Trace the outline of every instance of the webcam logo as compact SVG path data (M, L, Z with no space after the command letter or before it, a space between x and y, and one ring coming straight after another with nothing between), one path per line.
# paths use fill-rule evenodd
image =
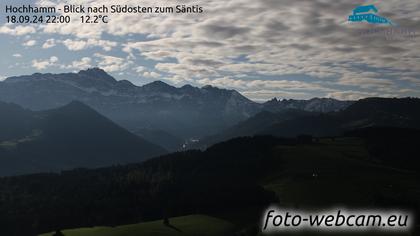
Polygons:
M362 5L364 6L359 6L354 9L353 10L352 15L349 15L348 20L350 22L366 22L370 24L379 24L394 25L392 21L388 19L377 14L375 13L378 13L378 9L373 5Z

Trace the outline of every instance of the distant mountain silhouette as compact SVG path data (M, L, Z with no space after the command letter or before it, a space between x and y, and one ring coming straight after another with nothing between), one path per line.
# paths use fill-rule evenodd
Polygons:
M308 100L301 100L289 99L279 100L275 98L263 104L263 109L269 111L274 112L278 112L291 109L300 110L311 112L320 112L324 113L338 111L346 109L349 106L355 102L353 101L342 101L331 98L315 98Z
M31 132L32 128L35 124L33 117L33 114L29 111L23 109L17 105L13 104L6 103L0 102L0 109L1 113L0 118L0 142L7 140L14 139L21 137Z
M368 98L356 102L340 114L340 118L348 122L346 127L351 128L378 126L388 126L408 128L420 128L420 99L416 98Z
M78 100L90 106L115 122L131 131L148 130L161 130L181 140L212 135L249 118L261 111L279 112L288 109L296 109L315 112L328 112L343 109L351 103L332 99L290 100L273 100L263 104L255 103L234 90L221 89L211 86L206 86L199 88L187 85L178 89L159 80L143 86L137 86L126 80L118 81L104 71L98 68L94 68L75 73L53 74L36 74L24 76L11 77L0 83L0 101L16 103L27 109L36 110L52 109L65 105L74 100ZM138 133L142 136L147 136L147 134Z
M259 135L272 135L282 137L295 137L299 135L306 134L316 136L335 136L351 130L369 127L395 127L420 129L420 99L414 98L366 98L353 103L345 109L335 112L324 113L316 112L307 112L300 110L284 110L276 113L268 112L262 112L216 135L210 136L201 140L198 146L203 147L235 137Z
M216 143L238 137L253 136L261 133L272 126L276 124L295 119L299 117L312 117L320 113L305 112L307 111L292 109L282 109L281 111L277 112L262 111L254 116L229 128L218 134L211 136L206 137L193 147L206 147Z
M0 103L0 114L7 114L6 119L3 115L1 119L1 126L19 128L3 132L0 142L0 175L6 175L39 172L44 171L57 171L80 167L97 167L141 161L154 156L165 153L164 149L146 141L120 127L82 103L78 102L72 102L66 106L47 111L33 112L23 109L15 105Z
M184 140L173 135L163 130L153 129L135 129L131 131L146 140L150 141L153 143L158 144L164 148L169 151L177 151L181 150L182 146L185 142Z
M350 130L371 127L378 127L385 126L390 127L413 128L420 128L420 99L414 98L368 98L357 101L346 109L342 111L334 113L321 114L311 117L302 117L273 125L260 133L264 134L268 133L279 136L293 136L301 134L310 134L318 136L324 136L337 135Z
M257 112L260 105L246 98L235 91L215 88L208 86L201 88L195 88L191 86L185 86L181 88L177 88L160 81L155 82L139 87L127 81L118 81L99 68L93 68L76 73L54 74L35 74L27 76L11 77L0 83L0 100L15 103L32 110L41 110L57 108L74 100L78 100L85 103L119 124L131 130L148 129L163 130L181 138L195 136L212 133L236 123L251 116Z

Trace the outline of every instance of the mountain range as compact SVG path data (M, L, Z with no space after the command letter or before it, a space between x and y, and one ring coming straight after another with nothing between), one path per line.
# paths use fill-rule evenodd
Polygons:
M54 74L38 74L11 77L0 83L0 100L20 105L2 104L3 108L11 110L1 119L10 119L17 122L6 125L0 124L2 131L0 138L7 137L10 133L22 135L33 131L33 119L27 118L33 116L30 110L41 111L65 106L75 100L82 102L117 124L143 139L156 144L170 151L176 151L193 147L204 147L222 141L237 137L264 134L286 137L292 137L302 134L321 136L338 135L349 130L373 126L388 126L417 128L418 114L414 112L418 108L418 99L396 99L372 98L355 101L341 101L330 98L314 98L309 100L273 99L264 103L257 103L245 97L236 91L207 86L200 88L187 85L179 88L157 81L141 86L137 86L126 80L118 81L98 67L74 73Z
M420 98L368 98L355 101L340 101L328 98L315 98L308 100L271 100L262 104L251 101L236 91L207 86L199 88L188 85L178 88L159 81L141 86L137 86L127 81L118 81L100 69L96 68L77 73L57 74L36 74L28 76L11 77L0 83L0 235L45 235L64 235L91 232L98 236L116 231L130 236L166 232L200 235L204 232L213 232L217 235L257 235L260 231L260 216L267 206L280 204L286 208L319 209L336 205L369 209L374 208L412 209L417 215L420 210L418 175L420 168L418 154L420 127ZM195 214L208 215L231 222L229 231L219 231L206 221L196 220ZM134 229L134 224L154 220L153 228ZM174 217L192 215L184 224L178 224ZM187 225L198 228L193 233Z
M292 110L290 109L312 112L319 112L324 113L343 110L350 106L355 101L341 101L331 98L313 98L309 100L302 100L288 99L278 100L277 98L273 98L273 99L263 104L264 110L272 112L280 112L286 110Z
M371 127L394 127L401 128L420 129L420 99L416 98L366 98L352 103L345 109L326 113L305 111L304 109L283 109L276 112L263 111L250 118L235 125L215 135L209 136L204 138L193 146L203 148L219 142L238 137L260 135L271 135L281 137L295 137L301 135L310 135L318 137L333 136L343 135L345 133L354 130Z
M322 98L316 98L309 100L280 100L274 99L263 104L252 101L234 90L221 89L211 86L205 86L200 88L189 85L177 88L160 81L156 81L142 86L137 86L126 80L118 81L104 71L98 68L93 68L75 73L53 74L37 74L22 76L11 77L0 83L0 101L15 103L27 109L36 110L53 109L67 104L75 100L81 101L123 127L143 137L149 136L152 130L154 140L168 140L157 144L167 147L176 147L180 140L184 141L193 138L199 138L215 134L251 117L262 111L278 112L289 109L296 109L313 112L328 112L342 110L349 106L353 102Z
M57 108L75 100L85 103L119 124L129 129L158 129L167 131L179 137L184 138L206 134L233 124L254 114L258 111L258 105L235 91L220 89L210 86L198 88L187 85L180 88L173 87L161 81L157 81L141 86L137 86L126 80L118 81L99 68L94 68L77 73L55 74L35 74L28 76L10 77L0 84L0 100L15 103L32 110L41 110Z
M0 102L0 144L0 175L10 175L40 172L57 171L82 167L98 167L135 162L139 162L151 157L166 153L166 150L139 137L125 130L89 107L79 102L72 102L62 107L45 111L34 111L26 110L16 105Z
M152 143L164 142L171 145L164 148L175 149L183 141L163 131L141 129L136 131L145 135L136 135L121 127L83 103L79 102L73 102L58 108L42 111L32 111L13 104L0 102L0 136L0 175L10 175L48 171L57 171L81 167L85 168L137 162L166 153L165 149ZM325 113L306 111L302 109L282 109L276 112L262 111L253 116L214 135L208 136L184 148L202 148L234 138L247 136L264 135L270 135L280 137L295 137L301 135L310 135L318 137L337 136L359 129L371 127L393 127L415 129L420 129L420 98L366 98L353 103L347 109ZM167 137L166 141L161 139Z

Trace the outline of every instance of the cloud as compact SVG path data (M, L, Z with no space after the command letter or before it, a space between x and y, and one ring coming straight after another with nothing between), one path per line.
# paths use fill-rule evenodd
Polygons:
M138 73L142 73L146 71L147 69L147 68L143 66L139 66L133 69Z
M294 92L298 97L313 96L362 97L372 95L420 96L420 86L417 82L420 74L419 56L420 52L419 37L408 40L403 37L388 38L382 33L365 33L374 30L384 29L384 27L365 24L345 24L347 17L355 6L366 3L375 3L383 16L389 17L401 27L420 33L420 6L416 0L399 1L395 0L382 1L358 0L353 1L339 0L334 1L318 0L266 0L262 1L244 0L209 0L198 3L205 9L203 14L115 14L110 17L110 24L81 24L74 21L70 24L50 24L37 27L37 33L47 37L63 35L68 39L54 42L63 44L67 49L77 52L90 49L106 51L108 55L96 53L88 64L97 64L109 71L134 71L138 74L150 76L155 72L165 79L174 83L189 83L201 85L205 82L240 90L256 99L268 98L275 94L287 96ZM35 28L23 26L21 28L5 25L0 27L0 33L12 35L23 35L35 32ZM85 0L86 5L115 5L115 0ZM49 4L60 6L64 4L79 4L78 0L49 0ZM139 5L137 0L120 0L118 4ZM153 0L143 0L142 6L151 6L159 4ZM145 60L149 61L146 69L140 67ZM295 79L296 74L306 79ZM79 14L69 14L73 17L79 17Z
M207 79L201 79L196 82L202 85L211 85L220 87L237 88L244 91L253 90L262 90L269 91L267 90L275 91L279 90L298 91L329 91L329 89L323 88L314 84L300 81L290 80L258 80L260 79L252 80L248 80L238 79L227 77L212 79L205 78Z
M69 65L61 65L61 68L65 69L69 69L82 70L87 69L93 67L91 64L92 60L90 57L84 57L79 60L71 61L73 62Z
M12 28L7 24L0 27L0 34L6 34L16 36L20 36L28 34L32 34L36 32L36 31L35 27L29 26L22 26L20 25L13 28Z
M195 78L203 78L211 76L217 76L219 75L217 71L212 68L207 66L197 65L184 64L176 63L158 63L155 67L157 70L171 74L181 76L187 79L191 79L191 75L194 75Z
M56 42L55 39L49 39L43 44L42 48L46 49L51 48L56 46Z
M154 72L145 72L144 71L143 76L147 78L151 78L156 79L161 77L162 76L158 73Z
M134 63L127 58L124 58L106 55L100 53L96 53L94 56L99 60L98 63L99 66L106 71L111 72L118 72L126 70Z
M248 33L250 30L250 28L233 26L227 25L226 22L212 22L202 25L198 30L205 36L214 38L222 40L238 36L238 37Z
M21 45L28 47L31 47L36 45L37 43L37 41L35 40L29 40L25 42Z
M54 56L53 56L48 59L44 60L33 60L32 63L32 67L37 69L38 70L44 70L50 67L55 66L56 66L58 61L59 61L58 57Z
M369 97L379 97L377 96L386 97L395 97L395 95L389 94L381 94L373 92L368 92L354 91L350 90L348 91L339 91L333 92L328 94L327 97L329 97L341 100L357 100Z
M413 77L409 76L405 77L401 77L400 80L409 82L411 84L420 85L420 74L418 77L414 77L413 75Z
M267 101L267 98L274 98L297 99L306 99L312 95L310 93L302 92L279 90L254 90L252 91L241 91L242 94L247 97L251 98L255 101L259 102L263 102Z
M155 79L163 77L162 76L162 75L154 71L152 71L146 67L142 66L137 66L137 67L133 69L133 70L143 77L151 79Z
M94 47L99 47L106 51L108 51L112 50L112 48L117 46L117 43L115 42L104 40L89 39L87 40L75 40L67 39L61 42L70 50L73 51L79 51Z

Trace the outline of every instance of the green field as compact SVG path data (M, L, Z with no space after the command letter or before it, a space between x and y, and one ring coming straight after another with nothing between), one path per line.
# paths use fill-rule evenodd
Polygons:
M373 206L380 199L407 201L420 201L420 190L416 173L384 166L371 160L362 140L343 138L332 140L322 140L317 144L292 147L278 147L276 151L282 160L281 166L283 170L269 175L261 182L265 187L277 193L280 205L291 207L310 207L344 205L350 207L358 207Z
M104 227L84 228L67 230L63 230L62 233L66 236L139 236L137 235L146 236L170 236L174 235L197 236L219 236L228 235L233 232L234 226L229 222L216 218L203 215L192 215L173 218L170 219L170 226L165 226L162 220L158 221L148 222L130 225L126 225L115 227ZM39 236L50 236L55 233L47 233Z
M315 144L294 146L282 146L277 148L276 152L281 159L278 172L272 172L262 179L261 183L265 188L275 192L279 198L278 206L288 208L311 209L317 210L333 208L338 206L350 208L373 208L382 202L390 203L396 202L420 204L420 187L417 174L414 172L388 167L371 160L364 144L363 140L350 138L339 138L337 139L324 139ZM339 233L315 234L312 232L299 234L279 234L282 235L354 235ZM355 235L384 235L370 232L365 234L361 233ZM411 232L396 234L399 235L417 235ZM396 235L387 233L386 235Z
M6 141L0 142L0 148L3 148L9 150L14 149L20 144L32 141L38 138L42 135L42 131L38 130L33 130L31 134L25 137L19 139Z

